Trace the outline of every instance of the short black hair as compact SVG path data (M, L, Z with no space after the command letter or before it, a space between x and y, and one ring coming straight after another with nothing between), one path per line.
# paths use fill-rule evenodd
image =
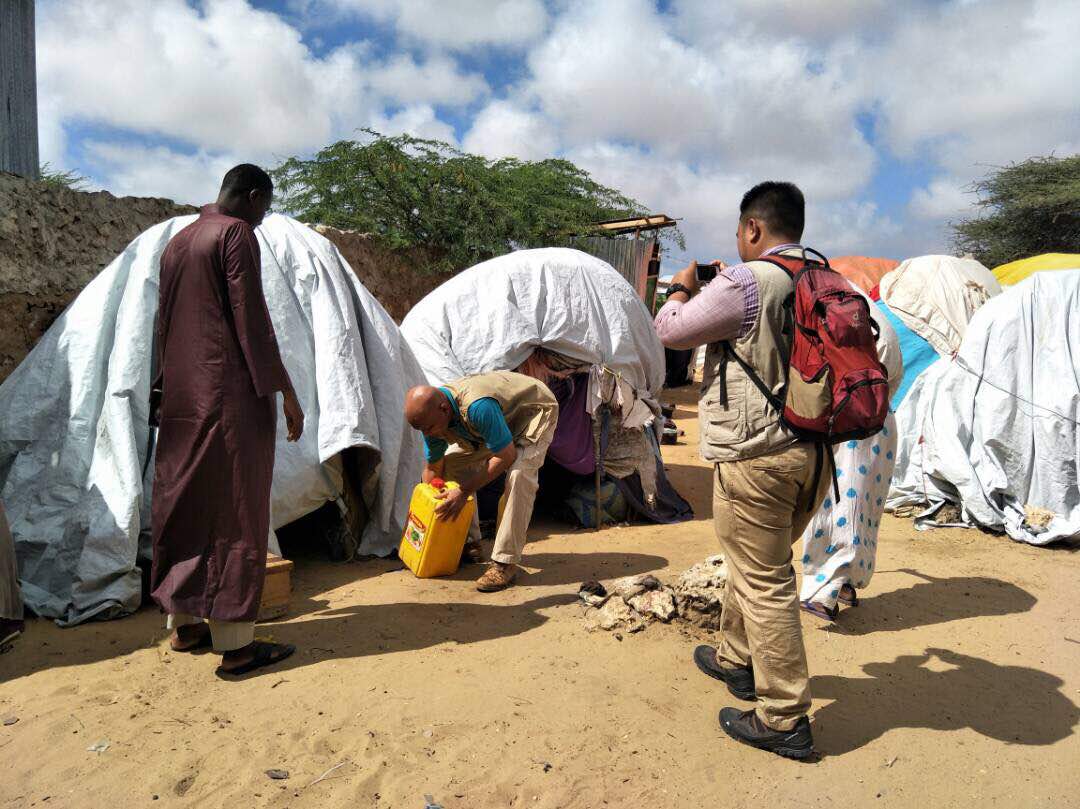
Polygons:
M805 201L803 193L796 185L790 182L766 181L754 186L743 196L740 206L740 222L750 217L763 221L772 233L796 242L801 239L805 223Z
M238 164L228 171L223 178L220 190L222 194L230 196L235 195L245 195L254 190L264 191L268 195L272 195L273 185L271 178L264 170L254 164Z

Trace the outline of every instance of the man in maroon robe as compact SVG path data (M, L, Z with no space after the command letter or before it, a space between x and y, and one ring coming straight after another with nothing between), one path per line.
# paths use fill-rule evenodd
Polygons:
M152 597L169 615L172 649L185 652L212 645L223 656L218 674L238 675L285 659L296 647L253 640L264 580L270 522L270 491L274 465L277 391L283 393L289 441L300 438L304 416L281 358L263 293L259 245L253 232L269 209L273 191L270 177L255 165L242 164L227 172L216 204L204 206L198 219L171 239L162 256L157 331L157 376L153 386L152 419L159 424L152 506L153 563L151 578Z

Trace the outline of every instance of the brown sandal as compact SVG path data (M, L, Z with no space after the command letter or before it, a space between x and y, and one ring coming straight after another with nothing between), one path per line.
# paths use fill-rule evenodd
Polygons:
M800 603L800 608L814 616L825 621L832 622L837 619L839 612L838 607L829 608L816 602L808 601L804 601Z
M497 592L505 589L514 583L517 570L516 566L501 563L493 562L476 582L477 590L481 592Z
M859 603L856 590L852 585L846 583L840 588L837 600L838 602L848 607L857 607Z

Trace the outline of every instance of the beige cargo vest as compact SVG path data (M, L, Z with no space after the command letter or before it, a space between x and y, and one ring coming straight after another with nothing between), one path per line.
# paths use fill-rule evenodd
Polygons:
M453 396L458 408L461 422L467 430L475 439L473 448L483 446L483 438L468 420L468 407L478 399L490 397L498 402L516 445L536 443L552 420L557 418L558 406L556 399L546 385L532 377L509 371L500 371L466 377L444 386ZM459 439L452 431L447 438L451 443Z
M700 405L700 449L703 458L710 462L727 462L741 460L780 450L797 442L797 438L780 425L778 412L768 404L764 396L738 363L730 358L725 362L722 342L707 345ZM747 333L731 343L735 351L777 396L782 395L792 340L793 317L783 304L793 290L792 280L782 269L768 262L758 260L747 263L758 284L760 307L757 318ZM724 373L726 364L726 408L723 401ZM783 255L800 255L794 250L784 250Z

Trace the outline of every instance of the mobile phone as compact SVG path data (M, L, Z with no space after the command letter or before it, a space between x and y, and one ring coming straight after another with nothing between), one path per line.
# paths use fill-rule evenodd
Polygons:
M708 283L716 277L718 271L716 267L706 262L698 262L696 269L696 278L699 283Z

